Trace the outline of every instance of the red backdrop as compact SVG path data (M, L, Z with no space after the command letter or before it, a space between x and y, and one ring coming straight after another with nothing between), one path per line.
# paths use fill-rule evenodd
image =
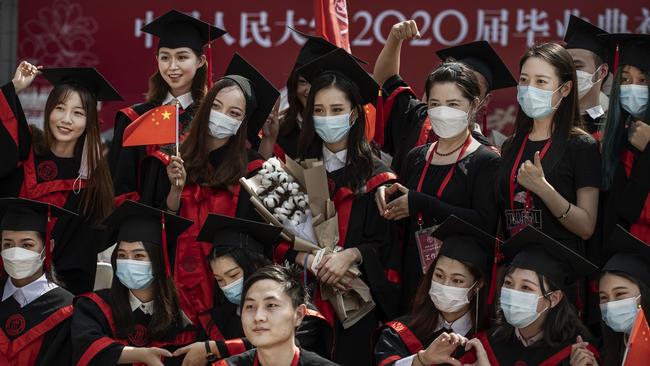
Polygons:
M105 103L102 107L103 130L111 130L116 109L142 101L148 78L156 69L155 54L156 39L139 31L141 26L172 8L186 12L228 30L228 35L213 44L213 73L220 76L234 51L239 52L265 74L278 88L282 89L302 41L286 28L286 24L307 31L314 29L312 2L303 0L249 1L209 1L201 0L133 1L30 0L19 2L18 57L47 67L62 66L94 66L104 74L125 98L123 103ZM504 59L514 74L518 74L518 59L526 47L537 41L561 40L570 14L577 14L611 32L629 32L650 33L650 4L645 0L628 0L615 5L611 1L577 0L571 2L571 8L566 8L557 2L498 0L485 7L463 2L444 0L424 1L348 0L351 52L370 63L366 69L370 72L393 23L415 18L423 38L411 42L402 51L402 75L417 91L421 91L426 74L439 62L434 53L435 49L481 39L489 40ZM508 132L507 124L513 120L515 112L515 93L513 89L495 92L488 122L490 128ZM22 95L23 104L32 122L42 123L41 111L49 89L46 81L40 80Z

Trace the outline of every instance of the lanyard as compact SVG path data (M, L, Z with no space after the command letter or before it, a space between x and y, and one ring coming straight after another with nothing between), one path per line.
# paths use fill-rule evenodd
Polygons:
M444 190L450 181L452 177L458 162L463 156L471 142L472 141L471 134L469 134L458 156L456 161L451 168L443 180L437 191L436 195L438 199L441 199ZM417 188L417 192L421 192L422 187L424 179L431 163L433 156L437 153L438 142L434 142L433 148L431 153L427 160L420 177ZM417 216L418 220L418 225L421 227L423 223L423 216L421 212L418 212Z
M293 360L292 358L291 366L298 366L299 361L300 357L300 352L299 348L296 347L294 353ZM259 366L259 361L256 353L255 357L253 366Z
M517 180L517 173L526 145L528 141L529 134L526 134L510 173L509 189L510 197L510 207L514 212L514 199L515 191L518 185ZM547 152L551 145L552 139L549 139L544 146L540 153L540 160L542 160ZM525 209L529 210L532 202L532 198L529 190L526 190L526 198Z

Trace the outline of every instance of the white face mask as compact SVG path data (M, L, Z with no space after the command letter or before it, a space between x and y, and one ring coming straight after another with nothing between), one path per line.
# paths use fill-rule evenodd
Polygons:
M435 134L441 138L450 138L458 135L468 128L469 123L468 120L468 113L461 110L445 106L439 106L428 109L428 115Z
M242 123L242 122L215 110L211 110L209 117L209 134L213 137L218 139L222 139L230 137L236 135Z
M37 272L42 267L44 259L42 257L43 252L39 253L19 247L14 247L2 250L1 254L3 261L4 268L9 276L15 279L23 279L31 276Z
M548 308L538 314L537 307L539 299L543 297L532 293L528 293L503 287L501 288L500 303L506 320L509 324L518 329L524 328L531 324L541 316Z
M457 312L470 303L468 296L469 292L475 286L473 285L468 288L463 288L443 285L432 280L429 292L432 301L438 310L445 312Z
M323 141L327 143L335 143L340 141L348 135L352 125L350 122L351 112L345 114L330 116L313 116L314 126L316 132Z
M595 80L597 81L592 81L595 74L599 73L600 67L592 74L581 70L576 71L577 76L578 92L579 99L583 98L592 88L594 84L598 83L601 79Z
M628 334L630 334L638 313L639 309L636 301L641 297L640 296L600 304L600 308L603 321L613 330L616 332L622 332Z

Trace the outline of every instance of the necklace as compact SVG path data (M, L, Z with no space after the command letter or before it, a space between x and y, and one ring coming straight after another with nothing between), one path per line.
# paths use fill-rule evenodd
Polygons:
M453 154L463 147L464 145L464 143L461 143L460 145L451 151L447 153L441 153L437 151L437 149L434 150L435 154L444 157L449 156Z

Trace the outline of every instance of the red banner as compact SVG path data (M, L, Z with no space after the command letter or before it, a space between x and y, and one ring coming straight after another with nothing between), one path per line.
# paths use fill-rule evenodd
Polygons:
M300 46L304 41L286 26L313 32L315 28L313 2L301 0L256 1L202 1L198 0L132 1L31 0L19 2L18 57L43 66L95 66L102 72L125 98L125 103L106 103L102 106L103 130L111 130L116 109L142 101L147 88L148 77L156 70L155 52L156 42L155 38L138 30L145 24L173 7L226 29L229 33L212 46L215 76L221 75L233 53L238 52L249 60L279 88L284 86ZM488 6L450 0L410 2L348 0L347 5L349 20L349 40L352 53L370 63L366 69L370 72L393 23L413 18L417 22L422 38L409 41L402 49L401 73L418 94L422 93L426 75L439 61L433 52L437 49L480 39L488 40L502 56L514 74L518 74L518 61L525 48L536 42L562 39L570 14L576 14L611 32L629 32L650 33L650 4L645 0L631 0L615 4L610 1L575 0L569 9L558 2L540 1L524 2L513 0L492 1ZM494 92L488 118L488 128L508 133L516 112L515 89ZM20 96L31 122L42 123L41 112L50 87L40 77L38 83Z

